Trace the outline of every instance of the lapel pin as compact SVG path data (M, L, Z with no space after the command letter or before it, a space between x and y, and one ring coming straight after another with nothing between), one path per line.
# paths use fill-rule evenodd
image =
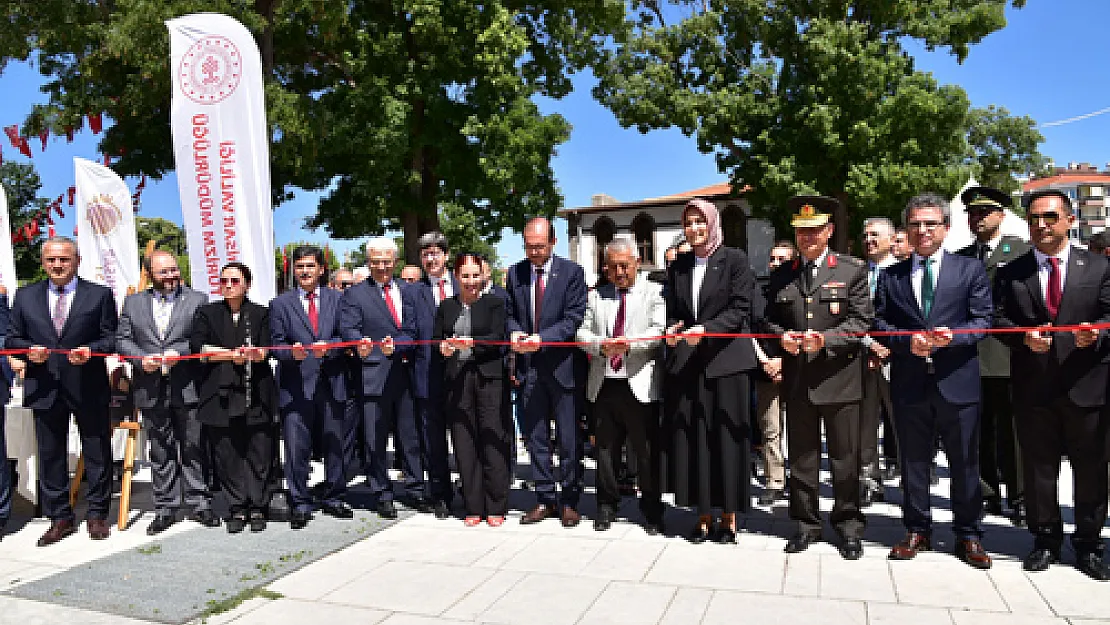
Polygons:
M1011 248L1009 244L1004 242L1001 249L1004 254L1008 254L1011 252Z

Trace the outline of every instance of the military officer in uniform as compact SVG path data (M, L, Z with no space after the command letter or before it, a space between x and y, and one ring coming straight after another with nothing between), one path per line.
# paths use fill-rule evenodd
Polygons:
M781 266L771 274L765 314L768 332L780 335L779 347L783 356L783 395L787 404L788 456L791 462L790 515L799 525L796 533L785 546L786 553L801 552L822 535L818 492L821 449L821 425L824 420L835 501L829 518L842 540L839 550L844 559L855 560L862 556L861 536L866 522L861 510L859 481L860 463L860 406L863 374L859 336L869 329L873 315L867 279L867 265L858 259L831 251L827 245L835 229L829 218L839 202L831 197L797 196L790 201L799 255L794 262Z
M1023 525L1025 516L1021 455L1018 447L1010 395L1010 350L995 336L987 335L978 345L982 392L980 411L980 468L985 512L996 515L1003 515L1001 484L1006 485L1006 498L1010 507L1010 518L1015 525ZM970 229L976 241L958 251L960 255L976 258L984 263L988 278L992 282L997 268L1016 259L1031 248L1022 238L1002 235L1001 228L1006 208L1012 207L1012 198L1004 192L988 187L977 186L968 189L959 196L967 211Z

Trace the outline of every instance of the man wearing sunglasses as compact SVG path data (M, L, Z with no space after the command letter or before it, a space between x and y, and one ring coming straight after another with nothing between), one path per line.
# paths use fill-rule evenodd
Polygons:
M982 395L980 427L980 464L985 513L1003 515L1001 484L1005 485L1011 520L1016 526L1024 523L1025 512L1021 460L1014 428L1010 383L1010 351L996 336L987 335L978 345ZM977 186L965 190L960 198L966 208L970 230L975 237L974 242L958 251L961 255L976 259L984 263L988 278L992 283L998 268L1014 260L1029 250L1030 246L1022 238L1002 235L1001 226L1012 200L1008 194L989 187Z
M1070 539L1076 555L1076 567L1087 576L1100 581L1110 580L1110 568L1103 560L1104 546L1099 535L1107 519L1107 449L1105 412L1110 344L1105 331L1082 326L1110 322L1110 264L1105 256L1070 245L1069 232L1075 221L1069 197L1058 189L1039 189L1024 201L1034 249L998 269L994 288L995 325L1000 328L1028 328L1024 331L998 335L1011 349L1015 424L1024 465L1025 497L1033 548L1023 562L1026 571L1043 571L1060 559L1063 536L1063 523L1057 495L1061 456L1068 456L1073 476L1075 532ZM1050 326L1069 326L1073 329L1053 332Z

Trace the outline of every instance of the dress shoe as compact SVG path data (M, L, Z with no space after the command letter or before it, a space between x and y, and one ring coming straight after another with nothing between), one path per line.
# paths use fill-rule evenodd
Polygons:
M665 533L665 526L662 518L657 520L650 520L646 522L643 528L646 534L653 536L660 535Z
M606 531L610 529L616 513L611 509L604 507L600 507L597 516L594 520L593 527L595 531Z
M1012 506L1010 517L1012 524L1017 527L1021 527L1025 526L1027 514L1025 504L1021 501L1016 501Z
M210 509L202 509L196 511L189 515L188 519L202 525L203 526L213 528L219 526L221 522L218 516Z
M434 507L431 500L423 497L418 497L405 500L402 502L406 507L410 508L419 513L425 514L433 512Z
M539 504L525 514L521 518L520 523L525 525L537 523L549 518L555 518L559 516L554 506L543 504Z
M863 547L860 539L856 537L849 538L846 538L839 547L839 552L842 557L847 560L857 560L861 558L863 554Z
M395 505L392 500L383 500L378 503L376 511L380 518L385 519L395 519L399 516Z
M291 529L297 530L305 528L311 518L311 514L306 510L294 509L290 515L290 525Z
M561 511L560 518L561 523L564 528L572 528L576 526L580 523L581 517L575 508L568 506L563 506Z
M74 520L54 520L47 531L40 537L37 543L39 547L49 546L63 539L76 533L76 526Z
M228 533L235 534L242 532L245 528L247 523L246 517L241 515L234 515L227 520L225 524Z
M86 521L87 530L91 539L96 540L103 540L108 538L110 534L110 526L107 519L99 518L88 518Z
M895 545L888 554L888 559L895 560L909 560L914 558L919 552L931 550L931 544L930 535L916 532L908 532L901 542Z
M886 482L892 482L896 480L900 477L900 471L898 467L894 465L888 465L882 469L880 474L883 481Z
M983 501L983 509L984 513L996 516L1003 516L1003 507L1001 499L997 497L985 498Z
M1099 581L1110 581L1110 566L1105 562L1102 554L1095 551L1077 552L1076 568L1092 579Z
M758 505L767 506L771 506L777 501L783 499L783 491L780 489L765 489L760 495L757 501Z
M819 537L809 532L801 531L790 538L784 548L784 552L789 553L799 553L806 550L811 544L819 539Z
M737 544L737 538L735 530L723 524L719 524L714 532L713 541L719 544Z
M450 518L450 508L447 502L440 500L435 503L433 512L436 519L445 520Z
M267 521L264 514L260 511L253 511L250 515L249 527L251 532L260 532L265 530L267 526Z
M155 519L150 524L145 531L148 536L153 536L164 531L176 522L176 518L172 515L156 515Z
M1023 569L1032 572L1037 572L1047 570L1051 564L1059 562L1059 551L1043 547L1036 547L1023 559Z
M974 568L981 570L987 570L991 568L993 561L982 546L981 542L977 537L958 540L955 549L955 555L962 561Z
M694 544L700 544L706 542L710 537L710 528L702 525L699 522L693 529L687 537L688 541Z
M340 519L351 519L355 516L352 509L347 503L340 501L335 502L324 502L321 506L321 511L325 514Z

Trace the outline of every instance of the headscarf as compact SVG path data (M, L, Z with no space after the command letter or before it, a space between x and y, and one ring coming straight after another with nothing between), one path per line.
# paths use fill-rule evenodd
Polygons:
M723 231L720 224L719 211L713 203L700 198L694 198L687 203L683 211L682 218L684 224L687 212L694 210L700 212L707 222L708 236L706 244L693 246L693 253L700 258L706 258L716 251L723 244Z

